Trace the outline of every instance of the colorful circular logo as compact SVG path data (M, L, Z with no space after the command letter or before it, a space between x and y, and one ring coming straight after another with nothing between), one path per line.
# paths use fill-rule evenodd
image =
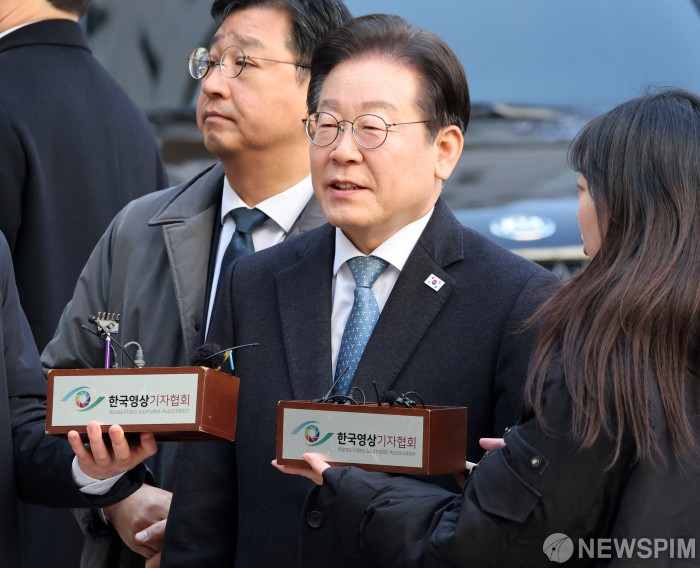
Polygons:
M75 404L80 408L84 408L90 405L91 399L90 393L86 390L79 390L75 395Z
M318 440L320 436L320 431L315 425L311 424L305 428L304 433L305 438L308 442L313 443Z

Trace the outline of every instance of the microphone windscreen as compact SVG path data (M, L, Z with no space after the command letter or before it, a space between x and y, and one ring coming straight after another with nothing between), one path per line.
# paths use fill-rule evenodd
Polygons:
M193 353L190 362L191 366L203 366L214 369L218 369L223 364L225 355L222 351L221 346L215 343L205 343L196 349Z
M386 391L383 396L381 402L383 403L387 403L391 406L393 406L397 400L398 396L395 391Z

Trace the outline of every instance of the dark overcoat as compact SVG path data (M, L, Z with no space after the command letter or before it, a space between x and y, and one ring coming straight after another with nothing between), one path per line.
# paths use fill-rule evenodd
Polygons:
M5 239L0 232L0 512L0 556L3 568L20 568L18 498L45 505L68 507L86 506L87 502L72 481L71 468L73 453L66 439L44 435L46 406L46 382L41 371L39 356L26 319L20 305L12 268L10 252Z
M90 52L84 31L77 23L67 20L48 20L28 25L0 38L0 226L11 248L21 301L39 350L52 338L62 310L71 297L76 281L92 249L114 216L129 200L168 185L154 134L144 115Z

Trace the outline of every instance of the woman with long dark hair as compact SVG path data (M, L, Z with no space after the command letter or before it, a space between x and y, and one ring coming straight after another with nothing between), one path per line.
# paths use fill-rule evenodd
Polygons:
M586 252L592 259L588 268L565 285L535 316L542 330L532 358L525 393L527 413L505 436L505 447L491 451L472 472L460 496L422 481L346 467L328 467L316 453L304 456L313 469L279 468L320 482L330 511L345 530L339 536L347 553L384 566L541 566L549 560L571 560L570 565L628 565L646 561L650 566L695 565L700 538L700 379L698 373L700 322L700 98L682 90L665 90L628 101L587 124L569 149L571 166L580 173L578 218Z

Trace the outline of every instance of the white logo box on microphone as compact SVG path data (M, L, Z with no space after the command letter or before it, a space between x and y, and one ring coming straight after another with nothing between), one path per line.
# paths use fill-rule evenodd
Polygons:
M378 471L433 474L463 471L466 458L466 423L467 409L463 407L438 407L432 406L407 408L372 405L351 405L320 403L305 401L283 401L278 404L277 463L288 465L306 465L301 454L312 452L323 454L328 462L337 465L352 465Z
M237 377L204 367L165 367L136 369L94 369L50 370L49 375L46 432L50 434L63 434L72 429L84 432L88 421L98 421L105 432L110 424L120 424L126 432L154 432L159 439L182 440L204 438L215 436L234 440L239 382Z

